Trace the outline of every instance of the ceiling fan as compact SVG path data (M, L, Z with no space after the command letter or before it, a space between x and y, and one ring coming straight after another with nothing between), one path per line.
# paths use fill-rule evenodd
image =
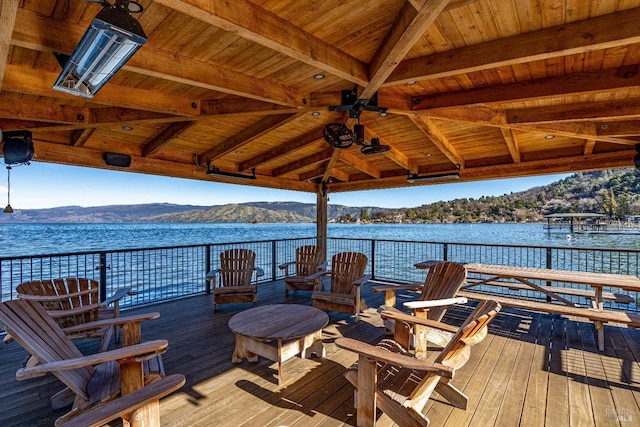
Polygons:
M372 138L369 144L365 140L365 126L360 124L358 119L358 123L354 127L353 131L348 128L344 123L329 123L323 130L323 137L329 144L337 148L342 149L348 148L354 144L362 146L361 153L365 155L371 155L385 152L390 150L390 146L381 144L379 138Z
M357 99L357 87L351 90L342 90L342 104L338 106L330 106L328 111L349 111L349 118L357 118L358 122L351 131L344 123L329 123L323 130L323 137L329 144L337 148L342 149L348 148L353 144L362 146L361 153L365 155L371 155L385 152L390 150L390 146L380 144L379 138L372 138L369 144L365 140L365 126L360 123L360 116L363 111L370 111L379 112L381 116L387 116L387 107L379 107L377 104L377 92L369 99Z

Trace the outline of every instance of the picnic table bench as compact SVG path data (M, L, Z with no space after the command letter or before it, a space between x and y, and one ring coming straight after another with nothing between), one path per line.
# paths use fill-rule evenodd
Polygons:
M604 351L604 323L611 322L622 323L635 328L640 327L640 314L622 311L604 310L603 300L610 300L620 303L631 303L635 301L631 295L603 290L604 287L634 292L640 292L640 278L628 275L577 271L469 263L465 264L469 275L480 276L468 278L467 284L463 286L457 295L476 300L493 299L503 305L585 318L594 322L598 335L598 347ZM498 286L516 290L533 290L545 294L548 298L547 302L533 301L512 296L496 296L471 290L481 285ZM564 296L580 296L591 300L591 307L580 306ZM580 289L561 286L553 286L552 283L567 283L584 285L593 289ZM429 268L435 261L427 261L415 264L416 268ZM545 281L548 285L538 285L535 281Z

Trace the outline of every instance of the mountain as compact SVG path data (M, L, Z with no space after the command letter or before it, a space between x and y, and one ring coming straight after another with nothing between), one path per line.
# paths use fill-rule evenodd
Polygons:
M634 168L578 173L572 174L566 178L545 186L534 187L525 191L496 196L482 196L478 198L464 198L428 204L417 207L379 211L372 216L372 220L383 222L443 222L447 223L460 222L470 223L477 222L537 222L544 221L544 215L555 213L587 212L600 213L622 218L629 215L640 215L640 172Z
M629 215L640 215L640 171L633 169L612 170L578 173L545 186L534 187L525 191L497 196L482 196L478 198L464 198L399 209L387 209L376 207L349 207L341 205L328 205L328 216L330 220L349 222L360 220L382 222L542 222L545 214L569 212L589 212L604 213L614 217L623 217ZM281 222L314 222L316 217L316 204L293 202L251 202L247 203L210 206L178 205L167 203L89 207L70 206L57 208L24 210L18 209L12 214L0 215L0 223L111 223L134 222L252 222L268 223Z
M69 206L56 208L42 209L16 209L13 214L0 215L0 223L119 223L142 222L248 222L272 223L279 222L315 222L316 208L315 204L292 202L251 202L250 203L207 206L181 205L164 203L132 205L116 205L92 207ZM350 207L339 205L329 205L328 210L328 219L334 219L342 215L359 216L361 208ZM376 212L382 208L367 207L366 209Z

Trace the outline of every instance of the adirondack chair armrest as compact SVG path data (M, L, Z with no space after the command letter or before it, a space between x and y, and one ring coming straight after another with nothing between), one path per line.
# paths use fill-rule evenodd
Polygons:
M287 269L288 271L288 267L292 265L294 265L297 263L294 261L290 261L279 265L279 269L283 270Z
M410 315L397 311L388 310L384 310L379 313L383 319L392 319L398 321L409 323L413 325L420 325L429 327L441 330L448 332L454 333L458 331L457 327L440 322L429 319L420 318L415 316Z
M325 271L328 266L328 265L327 261L323 261L317 268L317 271Z
M398 366L406 368L426 371L435 372L444 377L449 378L453 378L453 371L450 367L425 360L407 356L378 347L356 340L348 338L337 338L334 344L338 347L378 361L389 363Z
M65 427L86 427L101 426L117 418L121 418L126 416L135 410L166 396L179 389L184 385L186 380L184 376L180 374L172 374L158 380L126 395L84 412L61 425Z
M259 277L264 276L264 271L263 269L259 267L255 267L254 269L256 273L256 278Z
M330 272L325 270L321 271L317 271L317 272L305 277L305 280L309 281L314 280L325 275L330 274Z
M366 274L352 283L356 286L360 286L366 283L370 280L372 276L370 274Z
M459 304L463 304L467 303L467 297L455 297L451 298L433 300L413 301L403 303L404 307L411 309L420 309L450 305Z
M118 317L95 321L64 328L64 332L67 334L80 332L86 330L95 329L113 325L120 326L124 325L128 323L139 322L146 320L150 320L158 318L161 315L157 312L150 312L137 315Z
M113 303L117 303L124 297L128 295L135 295L136 293L130 288L121 288L123 289L118 289L113 295L102 302L102 307L106 307Z
M168 347L168 340L156 340L104 352L80 357L40 364L19 369L16 374L16 380L22 380L37 377L45 373L50 372L68 370L97 365L109 361L124 361L131 359L142 362L152 356L163 354Z
M409 291L413 291L417 292L422 290L422 284L416 283L414 284L388 285L371 287L373 293L392 292L403 291L401 290Z

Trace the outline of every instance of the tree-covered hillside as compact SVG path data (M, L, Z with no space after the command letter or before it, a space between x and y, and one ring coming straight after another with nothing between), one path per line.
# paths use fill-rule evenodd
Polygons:
M385 222L477 222L535 222L544 220L544 215L552 213L587 212L603 213L615 218L620 218L630 215L640 215L640 172L635 169L622 169L616 170L578 173L546 186L535 187L525 191L497 196L483 196L478 198L458 199L422 205L418 207L386 210L371 213L364 210L360 217L340 218L345 221L367 220Z

